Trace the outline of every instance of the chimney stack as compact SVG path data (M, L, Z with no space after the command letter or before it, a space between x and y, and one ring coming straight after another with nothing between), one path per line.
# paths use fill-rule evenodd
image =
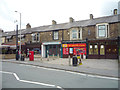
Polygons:
M52 20L52 25L56 25L58 23L54 20Z
M69 19L70 24L71 23L75 21L74 20L71 16Z
M26 25L26 29L32 28L31 27L31 25L29 23Z
M90 19L93 19L93 14L90 14Z
M117 9L114 9L113 14L116 15L117 15Z

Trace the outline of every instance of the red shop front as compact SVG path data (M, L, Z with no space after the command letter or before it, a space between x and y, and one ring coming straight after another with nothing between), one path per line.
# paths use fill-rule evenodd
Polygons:
M74 44L62 44L63 52L63 58L67 58L70 54L70 57L73 57L75 55L82 55L83 57L83 54L86 55L86 43L78 43Z

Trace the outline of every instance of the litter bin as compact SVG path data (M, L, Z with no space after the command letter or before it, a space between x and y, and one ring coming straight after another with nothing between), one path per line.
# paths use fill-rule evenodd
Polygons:
M24 56L21 56L21 61L24 61Z
M73 66L77 66L78 60L76 56L73 56Z

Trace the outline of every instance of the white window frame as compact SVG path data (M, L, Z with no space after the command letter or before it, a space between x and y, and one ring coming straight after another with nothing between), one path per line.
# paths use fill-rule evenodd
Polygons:
M36 42L36 38L35 40L36 36L35 38L36 34L37 33L33 33L31 34L32 38L32 42Z
M96 38L105 38L109 37L109 24L107 23L103 23L99 24L96 24L96 30L97 28L96 33ZM101 25L105 25L105 36L99 36L99 26L103 26ZM108 26L108 27L107 28L107 26Z
M72 30L71 28L70 35L70 40L75 40L82 39L82 28L77 29L79 28L73 28ZM76 38L73 38L73 34L76 34ZM73 33L73 30L75 30L77 31ZM80 37L79 38L79 33L80 33ZM80 32L79 32L79 31L80 31Z
M39 42L40 40L40 34L38 33L36 33L36 41ZM38 38L38 39L37 40L37 38Z
M58 40L59 38L59 32L57 31L53 31L53 38L54 40Z
M72 39L77 39L78 37L78 30L74 29L71 31ZM73 38L73 35L76 35L76 38ZM73 32L74 31L76 32Z
M82 29L81 27L78 31L78 39L82 39ZM79 38L79 33L80 33L80 37ZM79 31L80 31L80 32L79 32Z

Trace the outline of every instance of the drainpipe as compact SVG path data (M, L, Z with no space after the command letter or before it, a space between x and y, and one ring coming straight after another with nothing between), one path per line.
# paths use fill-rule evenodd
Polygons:
M118 36L118 60L120 64L120 36Z
M88 38L86 38L86 60L88 57L88 49L89 51L88 42Z

